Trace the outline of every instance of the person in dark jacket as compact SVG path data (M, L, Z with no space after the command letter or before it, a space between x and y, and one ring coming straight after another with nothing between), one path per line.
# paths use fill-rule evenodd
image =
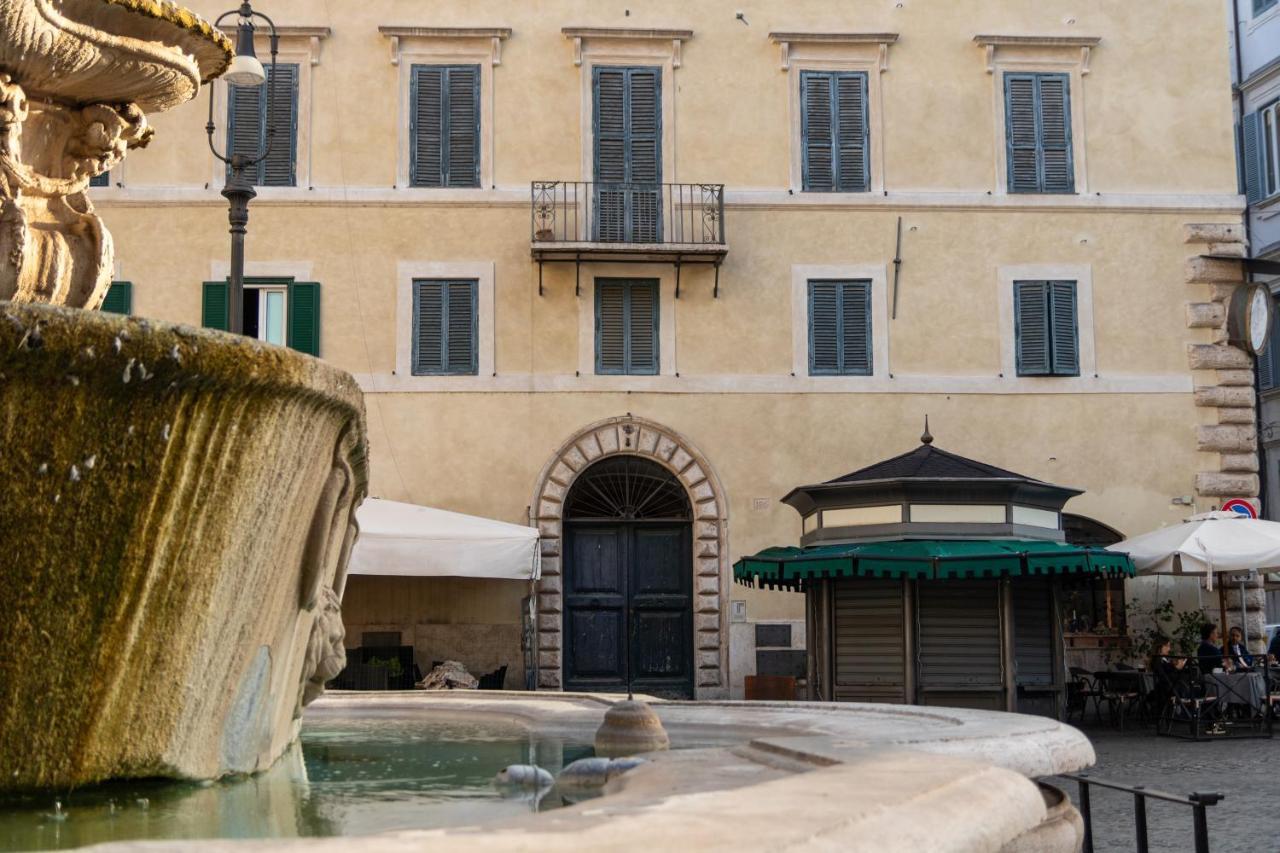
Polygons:
M1224 668L1224 658L1222 649L1217 645L1219 641L1218 625L1212 623L1208 623L1201 627L1201 635L1202 639L1197 651L1197 658L1201 672L1211 672L1215 669Z
M1228 640L1225 650L1225 655L1230 669L1237 670L1246 670L1251 668L1253 664L1253 656L1249 653L1245 644L1242 628L1232 626L1229 630Z

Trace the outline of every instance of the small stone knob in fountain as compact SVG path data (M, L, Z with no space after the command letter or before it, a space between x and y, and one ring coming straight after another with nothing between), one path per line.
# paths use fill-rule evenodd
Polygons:
M658 716L647 703L629 699L613 705L606 713L604 719L595 736L595 752L597 756L613 758L669 749L670 740Z

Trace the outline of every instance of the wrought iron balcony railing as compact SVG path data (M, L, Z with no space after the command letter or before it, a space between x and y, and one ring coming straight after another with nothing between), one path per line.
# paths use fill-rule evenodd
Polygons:
M539 294L543 292L542 267L547 262L571 262L577 266L575 290L580 292L581 266L583 262L606 261L674 264L676 272L676 297L680 295L680 269L684 264L706 264L715 266L715 293L718 297L720 266L727 253L724 224L724 187L720 184L660 184L571 181L534 181L531 186L531 255L539 265Z
M723 246L725 242L724 227L724 189L722 184L649 184L570 181L534 181L531 188L531 237L533 244L622 244L658 247Z

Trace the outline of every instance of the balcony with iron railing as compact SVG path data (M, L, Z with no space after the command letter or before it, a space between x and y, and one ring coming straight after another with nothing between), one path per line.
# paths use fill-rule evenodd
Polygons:
M539 265L539 292L542 292L542 265L553 262L574 262L579 282L582 263L594 261L617 263L669 263L675 265L677 298L680 290L680 268L687 264L706 264L715 267L715 292L718 296L719 267L728 252L724 228L724 187L720 184L653 184L574 181L534 181L531 186L531 256Z

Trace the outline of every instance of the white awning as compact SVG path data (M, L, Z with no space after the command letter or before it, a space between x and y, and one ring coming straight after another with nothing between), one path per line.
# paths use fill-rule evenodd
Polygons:
M446 576L522 580L537 580L540 572L539 534L537 529L433 508L373 498L365 500L356 513L361 531L351 554L349 574L442 577Z
M1109 550L1130 554L1139 575L1154 574L1179 574L1206 575L1211 589L1214 576L1244 573L1254 570L1270 572L1280 568L1280 523L1263 520L1250 519L1232 512L1210 512L1192 517L1182 524L1163 528L1108 546Z

